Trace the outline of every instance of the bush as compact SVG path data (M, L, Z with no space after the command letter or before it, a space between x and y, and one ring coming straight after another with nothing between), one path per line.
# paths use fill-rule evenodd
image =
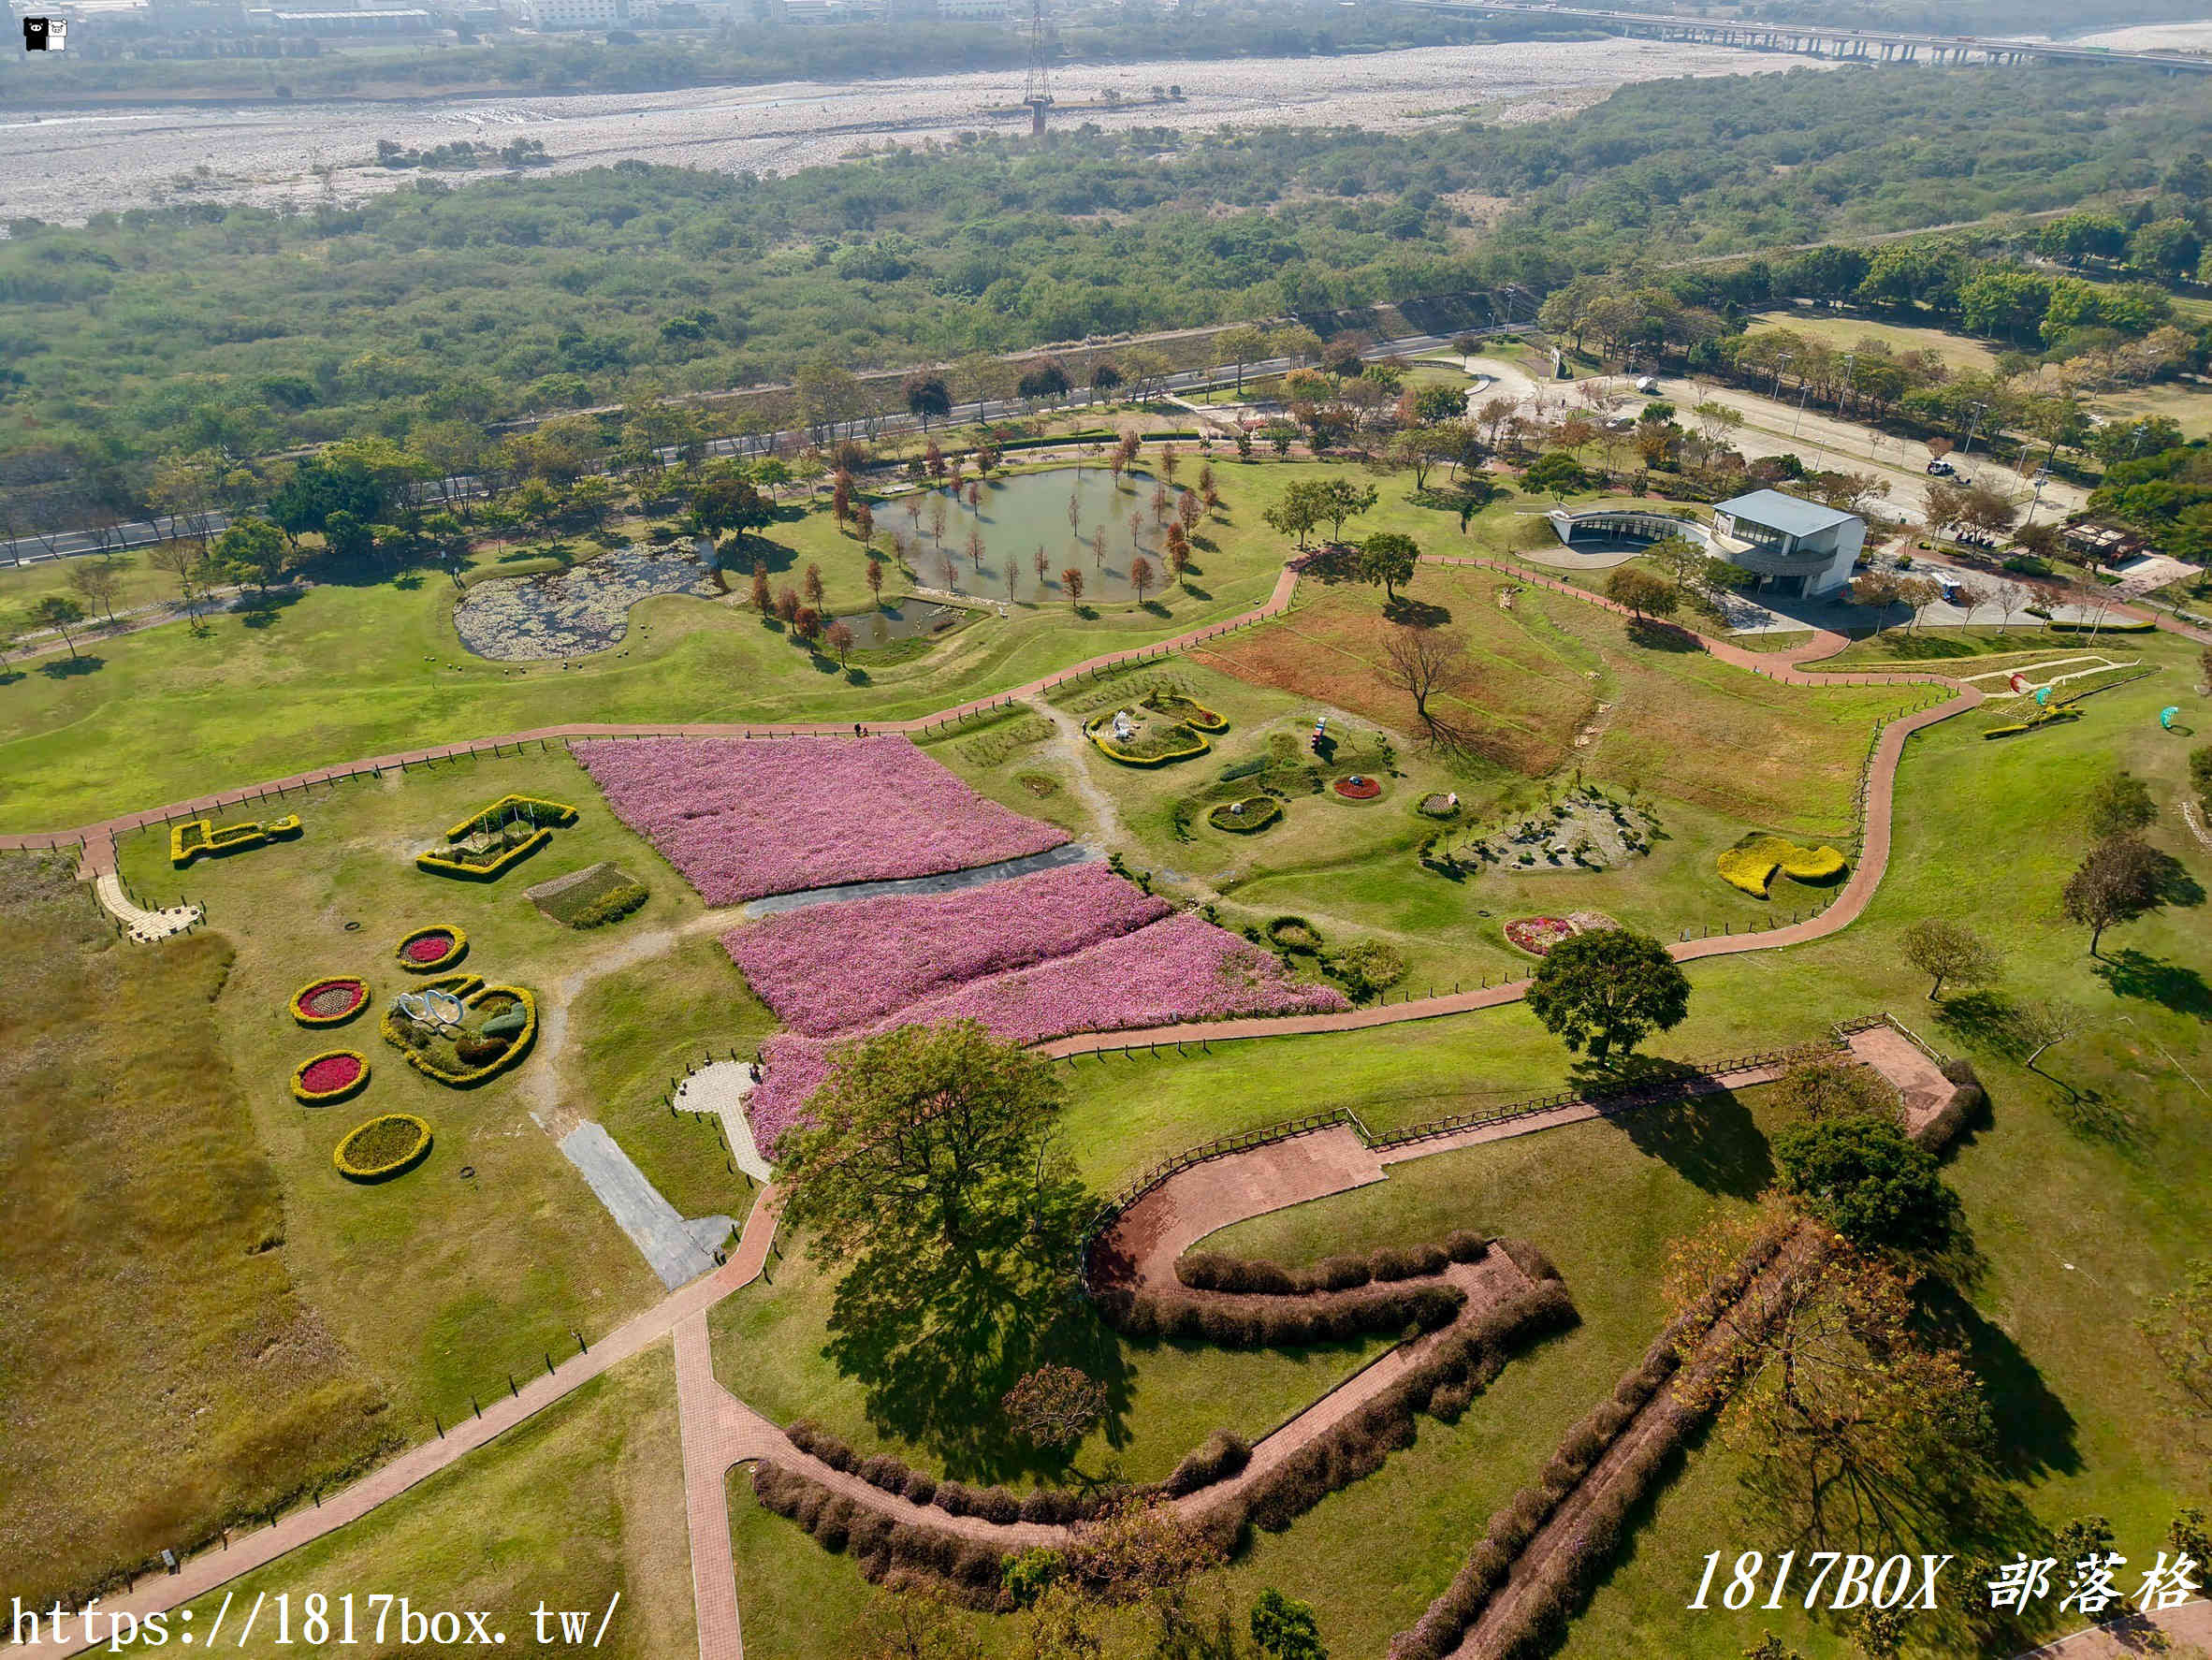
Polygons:
M631 882L614 888L605 894L577 909L569 919L569 925L579 930L599 926L626 917L644 905L650 896L650 890L642 883Z
M1562 1275L1547 1256L1533 1244L1519 1239L1501 1239L1494 1243L1531 1281L1560 1282Z
M903 1495L911 1503L926 1507L934 1502L938 1484L934 1477L925 1472L914 1470L909 1472L903 1485Z
M1239 1473L1246 1464L1250 1452L1249 1445L1237 1434L1225 1429L1214 1432L1200 1447L1182 1459L1162 1488L1167 1495L1177 1499Z
M888 1455L879 1454L865 1460L855 1472L862 1479L885 1492L902 1495L911 1474L901 1461Z

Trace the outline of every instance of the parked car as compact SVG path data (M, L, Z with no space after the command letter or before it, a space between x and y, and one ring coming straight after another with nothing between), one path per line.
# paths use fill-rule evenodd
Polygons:
M1937 459L1927 464L1926 472L1931 476L1955 476L1957 468L1947 460Z
M1649 395L1658 393L1659 384L1655 377L1646 375L1638 377L1635 383L1635 388L1640 394Z

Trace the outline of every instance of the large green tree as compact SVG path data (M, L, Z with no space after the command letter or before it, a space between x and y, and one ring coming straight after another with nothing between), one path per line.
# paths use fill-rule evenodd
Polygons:
M1608 928L1577 934L1552 947L1538 967L1527 995L1528 1006L1549 1031L1562 1038L1570 1052L1587 1051L1594 1062L1626 1056L1652 1030L1669 1030L1687 1016L1690 982L1658 939L1623 929Z
M1048 1065L968 1021L936 1027L908 1027L840 1047L809 1106L810 1121L785 1136L778 1160L785 1224L806 1239L809 1259L837 1275L826 1352L840 1370L863 1383L869 1418L881 1429L926 1443L972 1468L1007 1456L999 1401L1039 1361L1074 1360L1089 1323L1074 1289L1077 1241L1090 1204L1062 1154L1056 1134L1064 1091Z
M1419 548L1411 537L1399 532L1384 531L1368 536L1361 545L1356 568L1362 580L1382 585L1386 591L1386 605L1395 604L1395 587L1411 582L1418 567Z
M1810 1211L1860 1246L1912 1251L1936 1250L1950 1238L1957 1220L1957 1199L1943 1182L1934 1156L1905 1135L1893 1119L1855 1114L1800 1124L1780 1132L1772 1144L1783 1188Z

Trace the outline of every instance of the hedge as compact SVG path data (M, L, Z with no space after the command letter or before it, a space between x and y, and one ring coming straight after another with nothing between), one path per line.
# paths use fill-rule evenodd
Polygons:
M473 865L452 855L433 851L422 852L416 856L416 867L429 872L476 881L492 881L537 851L550 839L550 829L540 828L524 840L505 850L488 865Z
M186 821L171 826L170 855L174 867L184 867L202 854L219 856L265 845L269 840L289 838L299 834L303 825L296 814L263 823L250 822L216 828L208 818Z
M644 883L629 882L616 887L580 908L571 918L568 926L581 930L605 925L630 915L643 905L650 896L650 890Z
M1215 828L1230 834L1255 834L1270 827L1284 818L1284 809L1281 803L1272 796L1261 795L1248 798L1241 802L1218 804L1208 812L1208 823Z
M411 1169L427 1156L432 1142L432 1131L426 1120L412 1114L391 1114L369 1119L349 1131L333 1151L333 1166L347 1179L365 1184L387 1181ZM379 1151L362 1159L349 1155L348 1149L373 1132L385 1131L388 1139L395 1139L386 1128L395 1131L404 1127L413 1129L409 1143L398 1151Z
M1377 1281L1388 1282L1440 1274L1448 1262L1474 1263L1485 1256L1492 1242L1470 1231L1457 1230L1439 1243L1405 1247L1382 1247L1362 1256L1333 1256L1309 1267L1291 1268L1268 1260L1244 1259L1217 1253L1191 1253L1177 1260L1176 1273L1181 1283L1194 1290L1257 1295L1296 1296L1349 1290Z
M1576 1600L1589 1589L1617 1547L1624 1519L1649 1488L1660 1466L1704 1416L1660 1391L1680 1368L1684 1340L1707 1333L1779 1251L1792 1229L1769 1226L1693 1308L1667 1324L1635 1367L1568 1431L1534 1486L1523 1488L1493 1516L1458 1573L1412 1627L1392 1638L1390 1660L1442 1660L1459 1648L1529 1544L1628 1428L1642 1419L1654 1427L1591 1502L1573 1538L1530 1580L1528 1599L1492 1645L1495 1655L1528 1656L1546 1652L1564 1626Z
M480 830L500 827L510 822L519 809L525 811L534 824L570 825L576 820L578 809L573 805L509 793L445 831L447 842L457 842Z
M977 1488L953 1480L940 1480L887 1454L862 1458L845 1440L809 1419L794 1420L784 1431L794 1446L841 1473L851 1474L878 1489L921 1506L934 1506L950 1515L979 1517L1003 1525L1020 1522L1065 1524L1103 1515L1131 1495L1148 1498L1167 1490L1162 1486L1137 1487L1107 1482L1080 1492L1039 1488L1025 1495L1004 1487ZM1177 1478L1193 1478L1184 1468L1225 1437L1236 1441L1229 1431L1219 1431L1178 1467ZM1207 1481L1221 1479L1243 1466L1242 1455L1230 1465L1218 1449L1214 1456L1225 1461L1220 1473L1207 1478ZM1196 1481L1189 1492L1208 1483Z
M931 1582L972 1609L1000 1610L1011 1607L1001 1587L1006 1558L1003 1552L945 1530L897 1521L872 1510L805 1476L764 1459L754 1465L753 1491L764 1507L798 1524L827 1551L852 1554L868 1581L895 1589L920 1581Z
M2155 632L2157 625L2152 619L2121 619L2100 623L2065 619L2049 619L2044 624L2045 632L2070 633L2138 633Z
M1418 1328L1426 1332L1449 1324L1464 1307L1467 1294L1458 1287L1444 1283L1336 1293L1321 1293L1294 1300L1262 1297L1247 1302L1171 1292L1109 1292L1097 1300L1103 1318L1133 1339L1161 1338L1207 1341L1228 1347L1298 1347Z
M1718 872L1732 885L1758 898L1768 898L1769 883L1777 871L1799 882L1830 881L1843 872L1847 863L1841 853L1828 845L1811 850L1780 836L1755 833L1717 856Z
M2029 721L2004 724L1986 729L1983 735L1985 739L1993 739L2038 730L2056 724L2080 718L2083 712L2079 707L2063 706L2044 709Z
M1140 756L1115 746L1109 735L1111 728L1102 716L1084 727L1084 733L1102 752L1122 764L1139 767L1157 767L1208 752L1213 747L1207 738L1196 731L1191 731L1192 745L1155 756Z

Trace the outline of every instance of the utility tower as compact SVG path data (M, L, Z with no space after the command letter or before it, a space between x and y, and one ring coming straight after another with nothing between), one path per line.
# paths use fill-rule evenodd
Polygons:
M1032 137L1042 137L1046 130L1046 112L1053 102L1049 82L1044 29L1044 0L1031 0L1029 51L1024 102L1032 114Z

